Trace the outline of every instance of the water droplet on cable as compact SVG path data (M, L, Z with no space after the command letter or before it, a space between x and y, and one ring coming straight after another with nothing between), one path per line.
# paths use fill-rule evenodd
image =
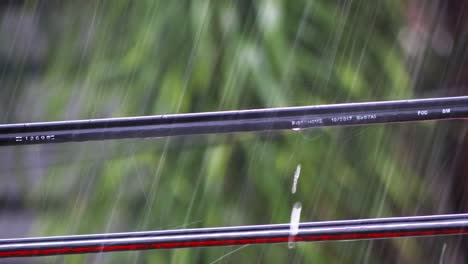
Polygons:
M289 237L288 246L290 249L294 248L294 237L298 234L299 230L300 217L302 206L300 202L296 202L293 206L291 214L290 229L290 233Z
M291 190L293 194L295 194L297 189L297 185L301 170L301 166L302 165L298 164L295 171L293 179L293 183L292 188Z

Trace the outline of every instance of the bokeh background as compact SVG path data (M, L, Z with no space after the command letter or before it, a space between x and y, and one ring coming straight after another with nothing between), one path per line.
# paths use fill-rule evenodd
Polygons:
M461 95L468 94L467 20L468 2L461 0L430 1L424 0L259 0L255 1L163 0L27 1L0 1L0 123L11 123L225 110ZM248 133L151 139L136 139L0 148L0 238L17 237L260 224L289 222L293 203L302 203L302 221L311 221L463 212L468 211L468 180L468 144L465 121L445 121L266 133ZM467 263L467 245L464 237L438 237L349 242L301 243L290 249L286 244L94 254L5 260L0 263ZM294 172L299 164L302 168L296 194L291 193Z

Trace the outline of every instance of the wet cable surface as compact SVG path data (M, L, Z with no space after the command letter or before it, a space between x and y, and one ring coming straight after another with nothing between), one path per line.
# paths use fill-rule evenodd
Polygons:
M300 130L314 127L360 125L464 118L468 118L468 96L456 97L329 105L215 112L120 118L0 125L0 145L42 144L78 141L185 135L253 131L284 130ZM298 223L291 234L291 224L282 224L173 230L51 237L0 239L0 257L20 257L88 253L97 252L218 246L315 241L378 239L401 237L468 234L468 214L388 218Z
M451 215L438 215L407 217L382 218L301 223L296 233L291 238L290 224L281 224L190 229L167 230L157 231L68 236L8 239L0 239L0 257L18 257L75 254L99 252L178 248L258 244L281 243L309 241L327 241L348 240L379 239L403 237L468 234L468 214L453 214Z
M468 118L468 96L454 97L374 102L311 106L213 112L115 118L66 121L11 124L0 125L0 146L73 142L115 139L161 137L188 135L281 130L299 130L317 127L382 124L400 122L409 122L463 118Z

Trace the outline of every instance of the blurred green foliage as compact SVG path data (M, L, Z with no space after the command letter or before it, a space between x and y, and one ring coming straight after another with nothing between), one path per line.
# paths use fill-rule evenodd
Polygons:
M51 50L37 88L39 109L34 117L37 121L193 112L411 98L410 82L402 52L397 41L397 35L402 19L400 1L336 0L182 1L66 1L60 4L49 23L61 23L50 30ZM59 162L47 169L44 179L28 191L28 200L39 209L33 235L51 235L193 227L279 223L288 222L294 201L302 202L302 221L309 221L416 214L431 202L423 182L410 164L411 158L398 139L403 125L384 125L361 128L334 128L295 132L200 136L65 144L46 147L55 153ZM285 245L258 245L245 247L220 261L227 263L379 263L397 260L410 263L425 257L416 239L397 239L386 242L360 242L299 244L292 251ZM237 247L116 253L42 258L45 264L62 260L69 263L211 263ZM290 193L294 171L299 163L302 167L297 194ZM373 243L380 243L384 250L373 250ZM35 9L32 1L28 8Z

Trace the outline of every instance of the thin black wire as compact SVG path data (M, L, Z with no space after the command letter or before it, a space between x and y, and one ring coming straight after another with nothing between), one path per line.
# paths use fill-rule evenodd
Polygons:
M414 122L418 121L451 119L468 117L468 96L454 97L392 101L294 107L198 113L99 119L13 124L0 125L0 146L12 145L41 144L98 140L133 138L162 137L186 135L241 132L248 131L299 130L316 127L333 126L362 125L402 122Z

